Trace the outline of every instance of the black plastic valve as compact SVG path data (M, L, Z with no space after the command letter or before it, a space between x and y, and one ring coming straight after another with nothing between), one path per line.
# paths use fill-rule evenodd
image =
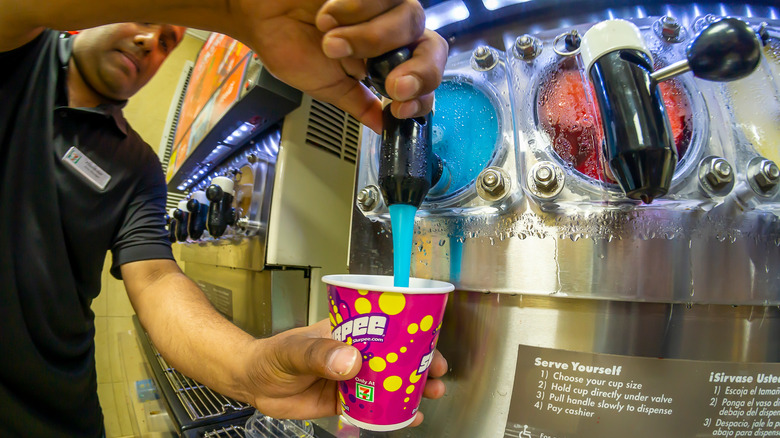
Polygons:
M188 232L191 239L196 240L201 238L206 228L206 224L208 217L209 204L200 202L196 199L192 198L187 203L187 210L189 211Z
M409 119L397 119L391 114L389 106L383 110L383 127L379 167L379 186L387 205L403 204L412 205L419 208L431 187L436 184L442 173L442 166L437 156L432 153L431 140L431 125L430 114L425 117Z
M210 202L206 227L212 237L221 237L225 232L228 226L235 224L236 218L236 212L232 205L234 197L232 193L225 192L219 185L213 184L207 188L206 193L207 198Z
M377 57L368 59L366 63L367 78L370 83L383 97L390 98L385 87L385 81L390 72L396 67L412 57L412 49L409 47L404 47L386 53Z
M170 215L166 215L166 223L168 227L168 237L170 242L172 243L176 242L176 225L177 227L176 220Z
M393 116L388 104L383 111L383 126L380 150L379 177L378 183L386 205L405 204L419 208L431 187L441 178L443 162L432 152L431 114L421 117L406 119L399 119ZM397 66L411 58L413 50L409 47L402 47L367 61L368 80L379 93L388 98L385 82L388 74Z
M178 208L173 212L173 216L175 220L175 234L176 240L183 242L187 240L188 236L188 232L187 228L188 224L189 213L185 210Z
M677 162L676 148L659 87L651 77L652 67L649 57L638 50L623 49L608 53L595 61L590 71L590 76L601 113L601 118L605 136L604 154L611 171L627 197L649 203L668 192Z

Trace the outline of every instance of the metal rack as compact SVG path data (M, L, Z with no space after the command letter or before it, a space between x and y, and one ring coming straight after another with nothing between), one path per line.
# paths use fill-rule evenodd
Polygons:
M150 346L167 379L189 416L191 420L197 420L217 417L232 411L238 411L252 408L248 404L234 400L213 391L209 388L182 374L169 365L149 340Z
M179 436L196 437L200 438L215 431L232 433L235 435L217 435L221 436L244 436L240 428L245 424L247 419L254 411L253 406L232 399L216 392L196 381L185 376L169 365L154 346L138 320L134 315L133 320L140 343L147 358L162 399Z
M244 428L240 426L229 426L213 430L204 434L204 438L229 438L231 437L244 438L245 434Z

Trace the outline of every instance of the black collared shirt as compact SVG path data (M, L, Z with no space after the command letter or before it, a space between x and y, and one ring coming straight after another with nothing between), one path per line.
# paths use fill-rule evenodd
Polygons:
M94 354L94 315L89 306L100 290L102 268L107 250L113 251L112 275L119 277L119 265L138 260L173 259L164 227L166 187L163 173L156 154L125 121L120 106L109 105L91 109L67 108L66 78L72 40L61 38L58 32L46 31L32 42L14 51L0 53L0 332L0 436L96 437L101 434L103 420L98 401Z

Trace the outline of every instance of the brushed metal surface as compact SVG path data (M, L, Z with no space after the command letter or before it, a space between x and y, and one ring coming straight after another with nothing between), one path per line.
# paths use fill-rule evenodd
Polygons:
M727 227L705 211L652 209L624 211L618 209L589 212L544 213L527 204L514 212L476 217L420 217L416 220L412 260L412 275L419 277L450 281L463 290L513 294L529 294L634 301L742 305L779 305L780 300L780 224L774 214L758 210L747 212L736 218ZM392 234L388 222L367 220L358 210L353 213L350 270L355 273L392 274Z
M183 243L179 244L181 260L185 263L197 263L207 265L219 266L258 271L264 270L265 261L265 239L263 235L248 237L227 237L212 240Z
M230 267L188 262L183 272L201 287L218 310L236 325L256 337L266 337L288 329L305 325L308 317L309 284L308 271L295 269L275 270L267 269L260 271L241 269Z

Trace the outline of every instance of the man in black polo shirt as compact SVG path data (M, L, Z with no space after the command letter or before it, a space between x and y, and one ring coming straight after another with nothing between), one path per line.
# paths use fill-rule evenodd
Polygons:
M336 381L353 377L361 367L357 350L330 339L327 321L258 341L223 319L173 261L164 230L165 181L155 154L128 125L120 112L124 102L146 83L183 36L183 27L145 23L139 20L177 23L228 34L248 43L276 76L319 99L336 104L376 131L381 128L381 104L356 78L364 76L364 59L403 45L416 44L415 57L392 72L387 81L397 117L419 116L428 111L446 59L446 43L431 31L424 31L422 9L415 0L329 0L139 1L135 2L103 1L0 0L0 175L0 354L0 436L101 436L102 426L94 364L94 316L89 306L98 293L105 251L112 250L111 274L123 279L135 311L155 344L172 366L224 394L253 404L265 414L282 418L312 418L336 414ZM76 29L117 22L85 30L74 38L64 38L53 29ZM445 388L433 379L426 388L426 396L441 397ZM444 374L446 363L439 355L430 370L433 376Z

